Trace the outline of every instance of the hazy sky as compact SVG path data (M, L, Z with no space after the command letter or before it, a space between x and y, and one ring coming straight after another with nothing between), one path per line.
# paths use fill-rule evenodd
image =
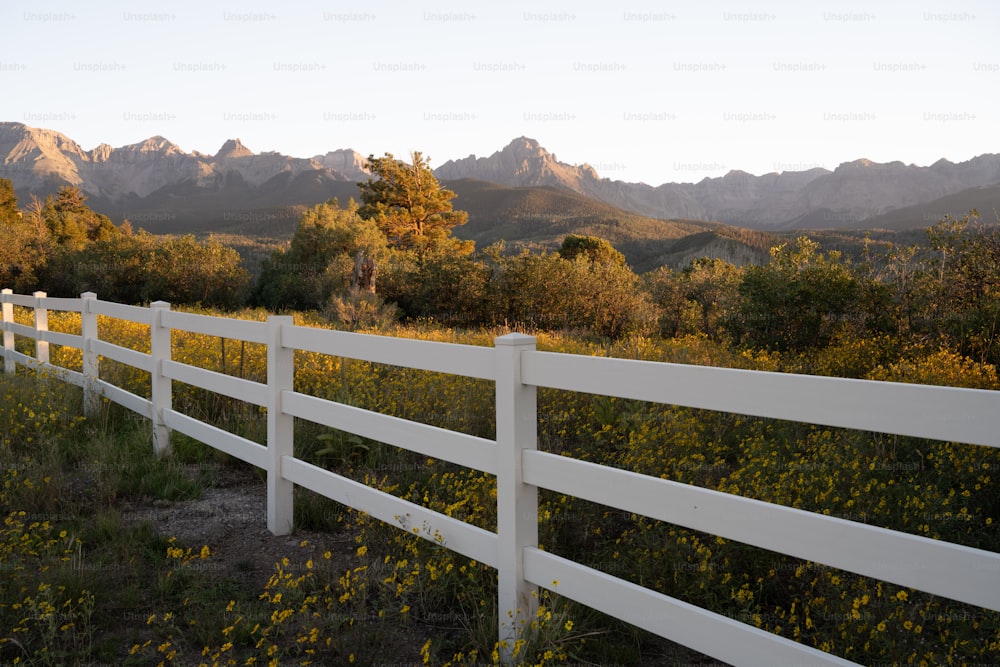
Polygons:
M957 161L1000 149L1000 4L994 0L887 2L633 2L362 2L157 2L6 0L0 6L0 119L59 130L89 150L103 141L117 147L160 134L187 150L214 154L226 139L238 137L251 149L305 157L344 147L366 154L424 152L434 167L451 158L489 155L520 135L534 138L564 162L592 164L603 177L650 183L696 181L738 168L755 174L837 164L859 158L927 165L942 157Z

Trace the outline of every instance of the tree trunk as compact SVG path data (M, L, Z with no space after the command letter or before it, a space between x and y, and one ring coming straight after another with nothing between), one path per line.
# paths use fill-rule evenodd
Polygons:
M376 289L375 279L376 273L376 265L374 259L366 256L363 250L359 250L355 257L355 265L352 278L352 287L357 290L363 290L375 295Z

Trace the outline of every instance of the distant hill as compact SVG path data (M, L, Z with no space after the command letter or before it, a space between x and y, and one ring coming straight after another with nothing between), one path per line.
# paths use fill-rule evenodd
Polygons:
M625 211L563 188L548 186L507 187L470 179L443 182L458 195L453 202L456 208L470 212L469 223L452 231L458 238L474 240L480 248L502 239L510 252L524 249L556 250L567 234L584 234L605 238L624 254L635 271L643 272L665 264L679 269L695 258L706 256L723 259L734 264L761 263L767 260L769 247L777 241L772 235L703 221L654 219Z
M976 209L980 214L982 222L989 224L1000 224L1000 185L970 188L923 204L906 207L883 214L858 223L859 227L874 229L908 230L928 227L942 220L948 214L956 218L964 216L972 209Z
M210 232L290 237L294 231L299 217L306 208L333 198L346 202L351 197L358 197L358 189L354 182L333 179L321 171L297 173L281 172L256 187L249 185L239 173L232 172L209 183L198 183L188 180L164 187L145 197L132 197L115 201L100 197L91 197L88 202L94 209L105 213L118 223L128 218L136 228L143 228L153 233L197 233Z

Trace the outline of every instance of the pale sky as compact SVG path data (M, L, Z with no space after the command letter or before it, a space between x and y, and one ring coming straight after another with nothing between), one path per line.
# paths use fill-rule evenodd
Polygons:
M928 165L941 158L957 161L1000 150L1000 8L996 0L954 0L902 2L633 2L393 2L279 2L3 0L0 10L0 120L59 130L88 150L103 142L117 147L160 134L186 150L214 154L227 139L239 137L250 149L307 157L340 148L401 157L419 149L437 166L449 159L492 154L520 135L534 138L565 163L590 163L605 178L653 184L720 176L735 168L756 174L838 164L860 158Z

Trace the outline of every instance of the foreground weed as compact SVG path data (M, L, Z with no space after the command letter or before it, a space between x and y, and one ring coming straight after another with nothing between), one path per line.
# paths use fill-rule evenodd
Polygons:
M0 567L4 571L0 583L0 657L5 661L47 665L56 665L90 653L92 638L91 616L94 610L94 595L86 589L80 590L58 583L73 567L79 556L80 540L57 529L47 520L37 520L23 511L8 511L0 529ZM0 505L4 505L19 485L32 484L31 480L19 477L17 469L4 471L0 493Z

